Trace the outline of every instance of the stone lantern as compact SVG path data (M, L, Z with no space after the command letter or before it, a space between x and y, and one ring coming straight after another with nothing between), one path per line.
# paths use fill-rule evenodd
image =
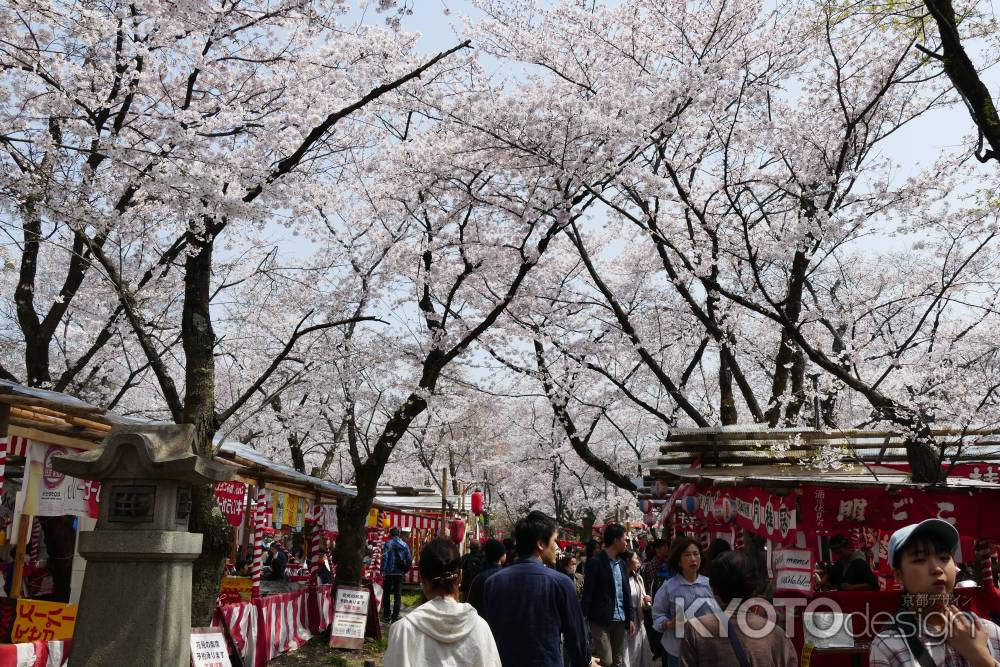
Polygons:
M99 449L53 458L55 470L76 478L101 481L100 510L95 530L79 533L79 552L87 562L70 660L71 666L154 665L166 667L188 667L193 562L201 553L203 535L187 532L192 505L192 485L231 480L234 474L230 466L193 453L194 428L190 425L125 425L112 428Z

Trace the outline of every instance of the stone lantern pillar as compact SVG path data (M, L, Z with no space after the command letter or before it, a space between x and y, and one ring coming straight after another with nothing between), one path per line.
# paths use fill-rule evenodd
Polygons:
M79 533L79 552L87 561L70 660L72 667L139 665L188 667L191 619L192 564L202 550L202 535L187 532L192 503L191 485L230 480L234 473L229 466L193 453L194 428L190 425L129 425L113 427L100 448L82 453L55 457L52 464L58 471L76 478L101 481L100 514L94 531Z

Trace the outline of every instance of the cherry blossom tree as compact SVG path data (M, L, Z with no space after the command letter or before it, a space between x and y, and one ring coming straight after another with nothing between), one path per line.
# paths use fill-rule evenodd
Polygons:
M339 312L336 303L320 310L310 305L286 316L280 344L269 346L259 376L244 377L232 403L220 408L216 399L217 334L213 326L214 305L227 285L218 281L227 239L264 234L270 224L292 227L325 200L327 189L344 169L361 162L376 136L371 128L407 111L395 105L400 90L426 85L439 63L466 46L462 45L426 58L413 53L414 37L383 27L339 25L347 7L343 2L263 2L217 5L112 3L86 8L44 2L7 5L0 12L4 38L0 58L4 81L4 155L11 177L4 182L10 214L16 217L24 233L18 317L26 338L28 376L44 384L45 353L34 348L52 343L36 336L29 303L34 245L48 224L74 243L62 298L72 297L80 275L97 266L119 301L106 320L115 327L119 316L146 360L159 397L173 422L195 424L197 452L211 455L215 433L259 392L305 336L368 318ZM209 487L195 492L192 528L206 534L204 553L195 566L194 617L208 619L229 539ZM154 304L170 313L177 340L163 340L145 294L155 288ZM48 334L47 321L62 317L61 306L49 307L40 332Z
M805 378L811 367L827 378L823 412L829 424L838 422L837 397L841 390L866 401L872 409L868 423L887 422L909 434L908 449L916 478L934 482L942 470L928 427L941 416L913 389L939 374L935 354L966 357L964 330L992 320L993 267L986 259L994 242L995 210L966 198L957 176L983 179L981 172L963 169L960 155L946 155L903 179L882 147L929 109L953 103L941 78L917 49L913 32L880 14L853 14L837 8L794 4L773 11L753 2L656 3L636 1L610 7L563 4L548 10L483 2L489 16L478 39L494 56L525 62L548 73L542 85L606 147L630 146L638 135L649 141L597 195L617 233L600 235L593 223L576 222L565 230L587 271L579 298L565 309L613 316L614 330L581 338L579 325L560 331L562 347L586 370L616 384L629 399L669 425L674 419L624 384L630 370L609 377L607 365L594 363L593 344L626 337L636 358L671 397L686 423L736 423L742 413L769 425L800 424L810 391ZM870 237L888 232L925 237L908 252L934 275L918 289L891 290L901 298L849 316L841 310L844 294L867 279L847 270L873 267L856 259ZM686 308L700 334L686 336L687 353L665 365L660 355L675 333L648 320L657 303L640 297L657 286ZM680 388L693 367L713 374L714 409ZM659 265L615 262L621 240L642 244ZM993 392L967 387L982 405L974 420L992 420ZM942 321L955 321L956 338L940 339ZM865 364L854 361L861 347L867 348ZM569 177L577 165L561 163ZM531 339L546 334L528 327Z

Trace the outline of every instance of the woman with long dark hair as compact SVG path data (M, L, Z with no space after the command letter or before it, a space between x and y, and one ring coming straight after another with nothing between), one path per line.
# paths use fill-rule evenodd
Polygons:
M458 547L447 538L437 538L425 544L420 553L419 569L424 596L428 601L402 618L390 627L388 647L383 662L384 667L418 667L428 665L439 665L443 667L501 667L500 657L490 628L471 605L457 601L462 577L461 560Z

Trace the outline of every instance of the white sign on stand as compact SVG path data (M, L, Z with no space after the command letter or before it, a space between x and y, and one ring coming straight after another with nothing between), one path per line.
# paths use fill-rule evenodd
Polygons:
M339 613L353 614L358 615L367 615L369 599L369 594L367 590L342 587L339 587L337 591L335 610Z
M775 592L790 592L807 593L811 592L812 584L812 578L810 573L801 571L791 570L783 570L778 572L776 579Z
M369 611L370 596L367 588L338 585L336 593L334 614L331 625L330 646L339 648L358 649L363 646Z
M228 652L227 642L219 628L192 628L190 638L190 646L191 656L190 663L191 667L232 667Z

